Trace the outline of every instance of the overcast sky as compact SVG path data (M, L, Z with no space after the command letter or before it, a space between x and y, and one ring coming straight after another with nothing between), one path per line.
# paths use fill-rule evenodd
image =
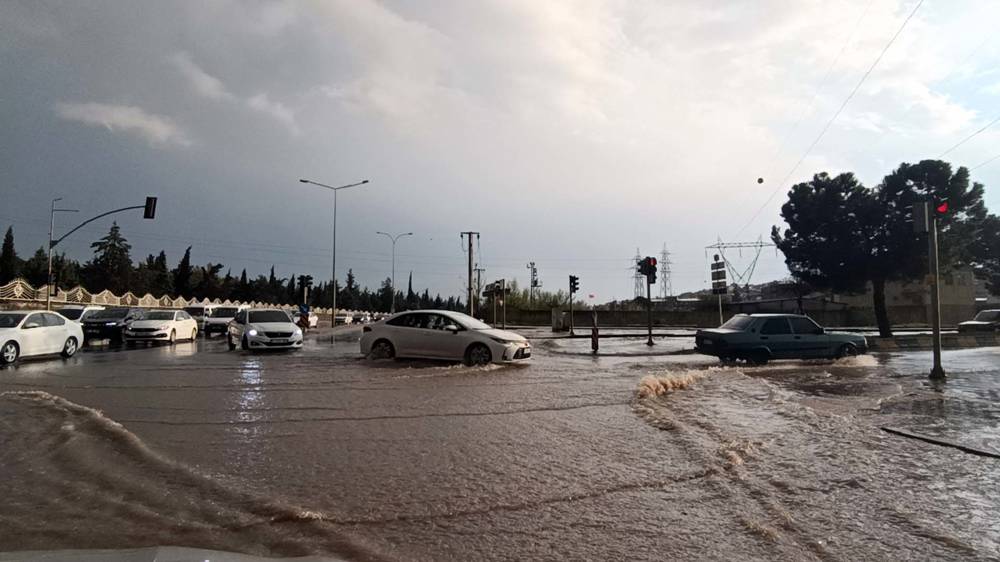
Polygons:
M901 162L936 157L1000 115L1000 4L994 1L927 0L826 134L785 183L788 174L916 4L916 0L651 1L465 0L329 0L277 2L222 0L57 2L6 0L0 3L0 191L0 227L13 224L19 252L28 255L46 241L49 201L59 196L82 217L159 196L158 219L144 222L138 213L118 217L137 260L164 247L172 265L189 244L195 263L216 262L256 275L274 264L280 276L305 273L327 280L330 269L332 194L296 181L302 177L337 185L370 178L370 185L339 193L338 272L353 268L361 282L373 286L390 274L389 242L375 231L415 232L397 245L397 287L412 269L415 286L448 295L464 291L465 259L458 232L481 231L477 257L489 280L504 277L526 281L528 261L535 261L545 288L565 288L570 273L581 276L581 291L602 301L631 296L631 255L671 250L675 292L708 287L708 243L767 239L789 186L819 171L854 171L869 186ZM952 151L945 159L972 167L1000 154L999 124ZM989 208L1000 210L1000 160L973 171L973 178L986 184ZM89 243L107 231L107 219L64 243L73 258L90 258ZM787 276L782 259L771 249L762 253L757 281ZM57 234L78 217L60 215Z

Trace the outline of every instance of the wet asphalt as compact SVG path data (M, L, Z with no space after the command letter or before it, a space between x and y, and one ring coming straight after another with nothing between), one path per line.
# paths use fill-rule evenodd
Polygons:
M535 357L528 365L473 368L453 363L363 360L358 353L359 329L349 327L310 335L302 351L269 353L229 352L221 338L135 348L90 347L71 359L31 360L0 370L0 437L7 453L0 465L12 500L0 507L0 552L44 548L120 548L150 545L150 541L275 556L322 554L352 558L421 560L602 559L851 559L889 558L988 559L1000 556L997 482L1000 460L888 434L884 426L1000 453L1000 348L945 352L946 384L928 383L929 351L883 354L841 361L777 362L762 368L720 367L714 359L689 353L686 338L660 338L652 355L641 339L609 340L594 357L586 340L541 339L550 333L534 328ZM117 482L142 482L125 494L106 481L112 473ZM87 512L90 523L45 514ZM74 418L100 416L100 432ZM49 431L70 431L68 438L50 441ZM191 508L211 501L212 509Z

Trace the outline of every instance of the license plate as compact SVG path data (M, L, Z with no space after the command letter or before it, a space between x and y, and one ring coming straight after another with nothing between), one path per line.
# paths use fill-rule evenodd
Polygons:
M702 345L707 346L709 346L713 345L713 341L707 339L702 341Z
M288 343L288 340L282 339L273 339L272 338L271 343L280 344L284 344Z

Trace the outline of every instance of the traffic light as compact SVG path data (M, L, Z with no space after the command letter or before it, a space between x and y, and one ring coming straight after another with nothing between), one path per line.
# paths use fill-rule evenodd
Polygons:
M570 275L569 278L569 283L570 293L572 294L577 292L579 288L579 280L578 276Z
M646 276L649 284L656 284L657 260L653 257L646 257L637 262L638 270L639 273Z
M940 218L944 216L948 213L949 207L949 203L948 199L939 199L934 201L934 205L935 215Z
M157 202L157 197L147 197L144 208L144 219L155 219L155 214Z

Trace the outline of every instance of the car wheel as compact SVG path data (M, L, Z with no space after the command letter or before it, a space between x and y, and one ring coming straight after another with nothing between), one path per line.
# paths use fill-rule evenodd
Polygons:
M725 365L731 365L735 363L737 357L730 355L721 355L719 358L721 363Z
M232 338L232 336L227 334L227 344L228 348L230 351L234 351L237 347L235 343Z
M11 364L17 361L19 357L19 347L17 343L13 341L9 341L0 348L0 364Z
M190 339L190 341L195 342L197 338L197 328L193 328L192 331Z
M377 360L384 359L391 359L395 357L395 353L394 346L389 341L382 339L384 340L379 340L374 343L369 354L369 358Z
M172 345L176 343L176 331L172 329L168 339L168 343Z
M241 349L245 350L249 350L250 346L249 347L249 342L246 336L244 336L241 340Z
M768 352L760 350L752 352L746 357L747 363L754 366L762 366L768 363L770 358Z
M125 345L130 348L134 348L136 344L136 341L128 339L125 339Z
M70 358L75 354L78 349L78 343L75 337L69 337L66 341L62 350L61 355L65 358Z
M484 365L488 364L492 362L492 354L489 348L483 344L474 344L469 347L466 353L466 364L471 366Z
M853 357L858 355L858 350L854 345L850 344L845 344L839 348L836 356L838 359L843 358L849 357Z

